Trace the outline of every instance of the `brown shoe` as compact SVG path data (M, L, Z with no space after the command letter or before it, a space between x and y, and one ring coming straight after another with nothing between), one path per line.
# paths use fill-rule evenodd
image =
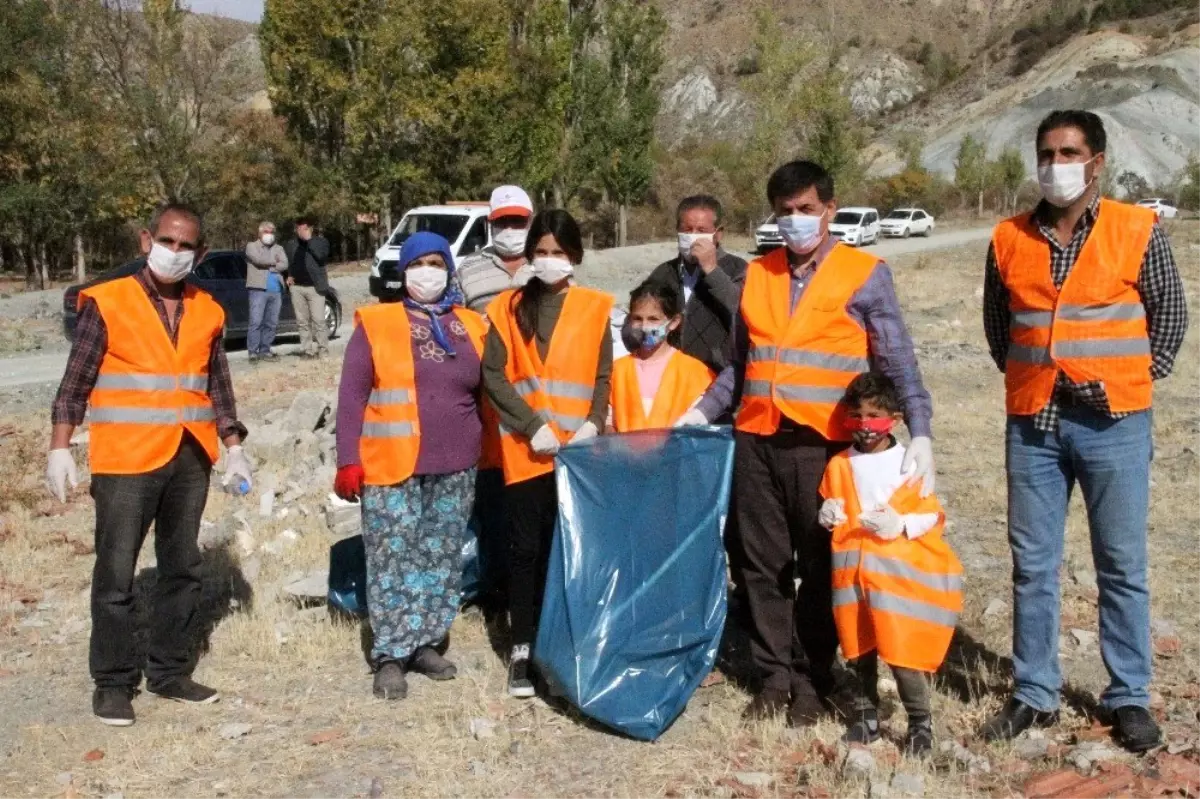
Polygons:
M756 695L743 712L743 719L750 720L767 720L783 714L788 710L788 693L777 689L765 688Z
M814 693L799 693L792 699L788 712L788 722L790 727L799 728L812 726L818 723L821 719L829 714L829 709L825 702Z

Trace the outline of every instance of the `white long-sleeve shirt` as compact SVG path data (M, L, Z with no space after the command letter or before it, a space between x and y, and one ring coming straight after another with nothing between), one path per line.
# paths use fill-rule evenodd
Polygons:
M864 453L852 447L849 458L860 507L863 512L875 510L888 503L891 497L906 479L900 470L906 450L898 441L893 447L875 454ZM940 514L934 513L902 514L908 539L915 539L926 533L936 525Z

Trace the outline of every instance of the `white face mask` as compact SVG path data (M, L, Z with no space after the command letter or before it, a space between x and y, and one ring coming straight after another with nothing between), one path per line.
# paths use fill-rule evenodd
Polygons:
M528 230L524 228L504 228L498 230L494 230L492 236L493 245L499 254L506 257L521 255L524 251L526 245Z
M574 265L564 259L549 257L538 257L533 260L531 271L532 277L540 280L547 285L552 285L574 274Z
M794 253L803 255L812 251L820 244L822 237L821 222L826 214L822 213L818 216L799 214L777 217L778 228L788 247Z
M713 241L715 233L677 233L678 247L681 256L686 260L690 260L689 255L693 246L697 241L704 240Z
M433 303L440 299L445 292L448 281L448 273L446 269L430 266L413 266L405 269L405 287L410 297L417 302L426 304Z
M1086 192L1090 184L1086 177L1085 167L1093 158L1085 162L1040 165L1037 170L1039 184L1044 197L1051 204L1060 208L1069 206Z
M165 283L172 284L183 280L192 270L194 263L195 255L194 251L186 250L175 252L163 245L155 242L152 246L151 250L146 259L150 269L157 279Z
M261 241L265 246L269 247L274 244L276 239L274 234L270 233L266 233L261 235Z

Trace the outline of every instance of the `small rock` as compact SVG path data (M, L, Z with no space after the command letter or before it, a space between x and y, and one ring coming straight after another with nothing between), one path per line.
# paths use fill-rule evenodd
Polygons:
M1098 633L1073 627L1070 632L1077 645L1082 648L1090 648L1098 642Z
M877 689L881 694L888 695L896 695L898 692L898 687L895 681L890 678L880 678L877 683Z
M889 790L886 796L893 797L921 797L925 795L923 775L915 774L896 773L888 785Z
M989 602L984 611L983 616L987 620L1001 615L1008 607L1008 603L1000 598L994 598Z
M265 518L270 518L273 512L274 498L273 493L264 491L260 496L259 507L259 516Z
M1169 620L1156 618L1152 620L1151 627L1154 636L1159 637L1175 636L1177 634L1175 624Z
M487 775L487 768L483 762L476 760L471 760L468 764L468 769L473 777L482 777Z
M218 728L217 733L220 738L227 740L234 740L248 735L252 729L252 725L248 723L227 723Z
M31 616L24 619L17 626L21 628L45 628L50 624L45 620L37 616Z
M763 772L735 772L732 777L736 782L744 786L752 788L764 788L770 786L774 779L770 774Z
M1029 738L1021 738L1016 741L1014 745L1014 753L1023 760L1029 761L1043 759L1047 754L1051 743L1043 737L1039 739Z
M285 582L283 588L284 593L298 600L305 601L325 601L328 593L328 570L315 570L299 578Z
M1088 772L1093 764L1110 760L1117 756L1117 752L1102 741L1086 741L1079 745L1069 754L1067 759L1081 771Z
M73 780L73 774L70 772L62 772L57 774L55 780L57 784L65 786L70 784Z
M520 740L515 740L510 743L509 748L509 754L512 756L520 756L523 746Z
M242 577L249 583L254 583L258 578L261 568L261 560L256 557L249 557L241 565Z
M1073 581L1078 585L1083 588L1091 590L1098 590L1098 585L1096 575L1091 570L1084 567L1076 567L1071 573Z
M495 723L489 719L483 718L472 718L469 724L470 734L477 740L481 740L495 737Z
M876 771L876 763L872 754L864 748L850 747L842 767L842 777L848 779L857 779L869 777Z
M991 764L986 756L975 754L957 742L952 742L953 757L956 763L973 775L991 773Z
M368 793L369 799L378 799L383 796L384 785L381 779L377 777L371 779Z
M288 642L292 634L292 627L288 622L284 621L275 622L274 629L275 638L277 644L282 646Z

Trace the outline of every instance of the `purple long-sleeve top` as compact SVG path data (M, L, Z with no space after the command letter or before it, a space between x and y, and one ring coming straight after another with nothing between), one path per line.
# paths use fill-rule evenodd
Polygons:
M868 334L870 366L891 378L896 385L904 406L906 424L912 436L931 436L932 400L924 386L910 334L905 323L895 291L890 268L881 259L865 282L851 298L846 307L847 312ZM750 347L749 334L740 311L734 321L732 359L696 407L709 419L718 419L723 413L736 409L741 399L747 356ZM791 279L790 301L793 312L816 272L837 242L830 235L821 245L811 265L798 274L794 270Z
M480 456L482 427L478 404L481 377L480 360L463 324L452 311L440 318L443 328L453 341L457 355L453 358L434 342L428 318L405 308L411 329L420 438L415 475L451 474L475 466ZM347 345L339 388L336 437L338 466L361 464L359 445L367 405L375 380L375 368L369 339L360 325L354 331Z

